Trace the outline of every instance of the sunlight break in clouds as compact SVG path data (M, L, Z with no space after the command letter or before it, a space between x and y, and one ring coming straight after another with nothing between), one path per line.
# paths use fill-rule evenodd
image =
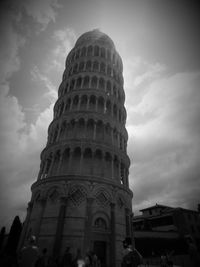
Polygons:
M193 205L199 201L198 197L200 194L200 182L198 178L200 171L198 156L200 153L199 144L200 124L199 120L200 108L199 104L200 98L199 91L200 73L181 73L165 78L161 78L154 81L149 85L148 89L138 104L130 111L129 116L134 117L136 113L141 118L144 114L148 114L147 119L140 124L134 123L134 120L128 124L129 142L128 150L132 163L130 170L130 183L135 193L134 211L142 208L149 203L153 204L157 203L177 205L193 208L196 208Z

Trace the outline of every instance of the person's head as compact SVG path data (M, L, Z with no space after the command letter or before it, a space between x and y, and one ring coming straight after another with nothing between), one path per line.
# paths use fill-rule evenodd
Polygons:
M32 235L29 240L29 244L32 245L34 245L36 242L36 237L33 235Z
M191 237L193 236L187 235L185 237L187 243L189 244L193 244L194 242L193 238Z
M47 252L47 248L44 248L42 251L43 254L45 255Z
M64 252L69 252L70 251L70 247L68 247L70 246L66 247L66 251Z
M125 249L131 246L132 246L132 239L130 237L126 237L123 241L123 246Z

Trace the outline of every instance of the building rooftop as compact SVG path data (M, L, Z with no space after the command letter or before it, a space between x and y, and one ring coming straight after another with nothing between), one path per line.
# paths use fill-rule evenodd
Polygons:
M165 209L175 209L169 206L161 205L156 203L154 206L151 206L147 208L142 209L139 211L147 211L147 210L160 208Z

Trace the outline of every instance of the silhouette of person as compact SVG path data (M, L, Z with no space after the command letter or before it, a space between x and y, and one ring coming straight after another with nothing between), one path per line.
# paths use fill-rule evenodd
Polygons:
M142 263L142 257L140 253L134 248L132 246L132 241L130 237L128 237L123 241L123 245L124 249L122 262L121 266L124 267L136 267Z
M22 249L19 255L19 266L21 267L25 267L29 266L30 267L34 267L37 260L39 256L39 250L37 246L36 245L36 238L35 236L31 236L29 240L29 242L28 246L22 248Z
M197 247L194 240L193 240L192 236L188 235L187 234L186 239L188 246L188 253L190 257L191 265L192 263L191 267L199 267L200 265L200 255L198 251Z
M42 255L40 256L39 257L37 261L36 262L35 267L46 267L48 262L47 251L47 250L45 247L42 251Z
M61 266L64 267L71 267L73 264L71 251L70 253L70 247L67 247L63 256L62 262Z

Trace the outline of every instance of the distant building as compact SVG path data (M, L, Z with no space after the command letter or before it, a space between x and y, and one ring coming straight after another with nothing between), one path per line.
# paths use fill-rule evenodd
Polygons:
M140 210L142 213L142 215L136 216L133 217L133 227L136 247L143 252L146 256L151 256L150 254L160 253L165 250L174 250L174 253L179 254L184 254L187 248L186 247L185 236L188 235L192 236L198 246L200 245L200 215L199 210L197 211L182 208L178 207L175 208L167 206L156 204L156 205Z

